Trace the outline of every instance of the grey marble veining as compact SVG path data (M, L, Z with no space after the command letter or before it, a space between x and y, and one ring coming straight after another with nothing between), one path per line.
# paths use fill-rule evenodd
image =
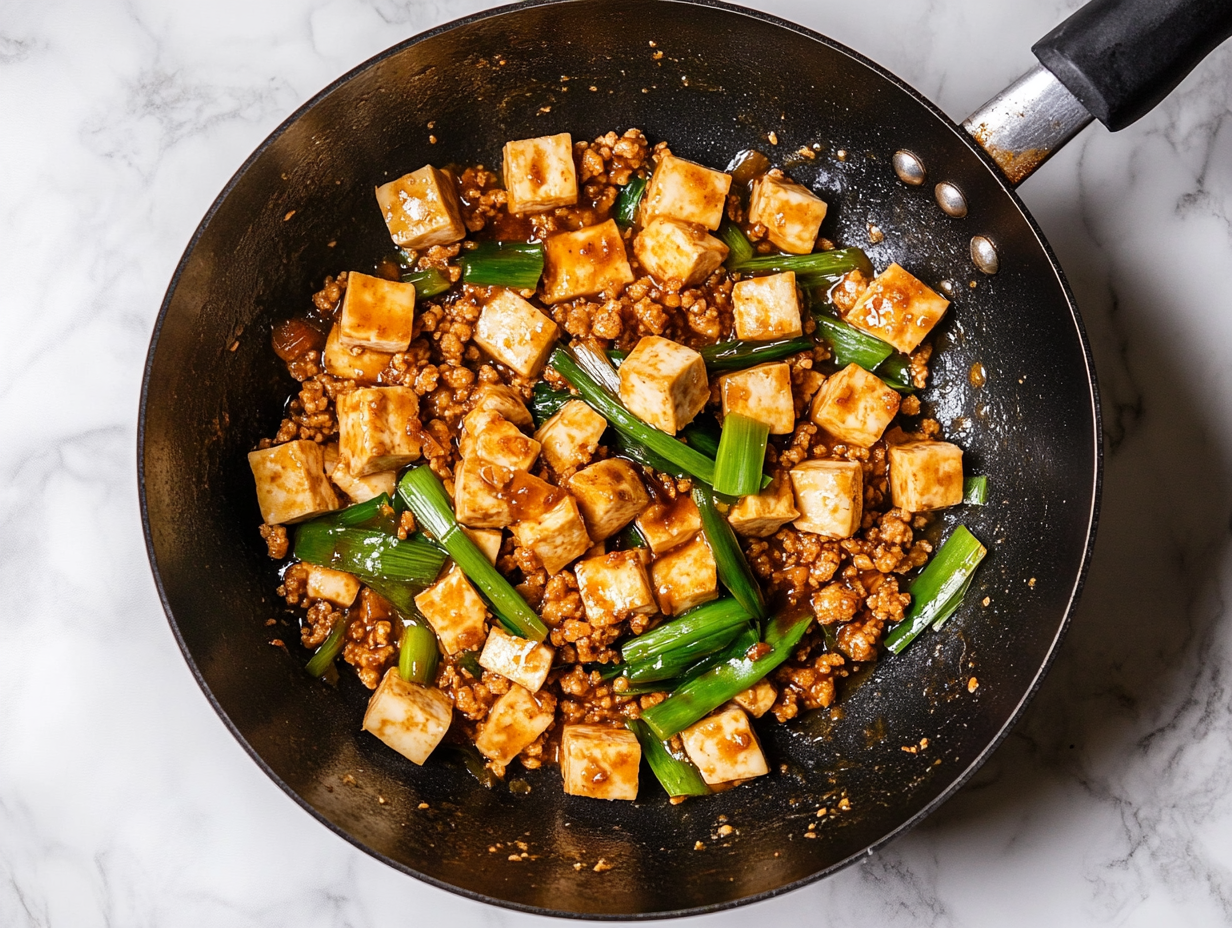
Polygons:
M205 209L248 153L292 110L329 81L395 41L491 4L456 0L5 0L0 10L0 301L7 332L0 396L6 427L0 460L0 926L383 926L428 920L483 927L534 921L423 886L353 849L299 810L247 757L210 709L180 657L154 592L141 539L134 474L135 418L141 371L153 319L175 264ZM1232 587L1232 293L1232 48L1220 49L1143 121L1115 136L1094 125L1020 189L1069 275L1092 339L1105 407L1107 462L1101 532L1082 604L1055 666L1020 725L969 785L916 831L834 878L770 902L705 918L710 925L751 925L772 918L825 926L1225 925L1232 921L1232 637L1224 606ZM1077 5L1061 1L871 0L857 4L764 0L751 4L829 34L892 69L959 120L1032 64L1028 46Z

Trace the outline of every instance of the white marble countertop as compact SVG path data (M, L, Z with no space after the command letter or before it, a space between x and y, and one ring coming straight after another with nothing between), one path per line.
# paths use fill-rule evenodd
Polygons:
M154 591L139 527L134 454L138 389L150 332L168 279L200 217L242 160L294 108L339 74L406 36L492 4L477 0L6 0L0 7L0 304L9 333L0 387L6 434L0 452L0 926L392 926L428 920L459 925L526 925L534 920L424 886L354 849L299 809L250 760L216 717L180 656ZM1021 724L974 780L925 824L864 863L791 895L705 919L711 925L749 925L777 917L817 925L1223 925L1232 921L1232 704L1228 695L1232 634L1222 619L1231 588L1232 321L1225 277L1232 266L1232 47L1216 51L1159 109L1117 136L1093 125L1021 190L1068 272L1091 334L1103 393L1108 450L1101 531L1082 604L1053 671ZM958 120L1033 63L1028 46L1078 5L1070 0L867 0L854 4L753 0L749 3L832 35L898 73Z

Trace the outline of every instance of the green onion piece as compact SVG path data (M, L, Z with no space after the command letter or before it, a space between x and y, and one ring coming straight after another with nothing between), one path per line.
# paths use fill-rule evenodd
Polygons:
M539 427L571 400L577 398L567 390L558 390L553 388L545 381L540 380L534 385L530 402L530 411L536 427Z
M645 723L637 719L631 719L626 722L627 726L635 735L641 747L643 755L657 779L670 797L708 795L710 789L695 766L685 757L678 757L671 752L666 744L655 737Z
M638 209L646 189L648 182L647 178L635 176L623 187L618 196L615 206L614 217L618 225L625 227L631 226L635 222Z
M834 624L825 624L819 623L825 644L827 652L834 653L838 653L837 629Z
M628 352L617 349L608 349L605 353L615 368L619 368L621 364L628 356Z
M641 717L660 740L666 740L701 719L711 711L762 679L788 658L813 620L811 613L775 616L767 624L764 640L771 650L754 662L745 653L733 656L678 688L664 701L646 710Z
M615 545L617 550L628 550L648 547L648 543L634 522L630 522L615 538Z
M730 524L716 507L711 488L696 483L691 494L700 512L703 529L716 561L719 579L748 613L759 619L766 618L766 607L764 597Z
M614 666L623 670L622 676L635 685L671 679L682 675L703 659L726 648L748 625L724 627L706 636L647 659Z
M336 621L327 638L317 649L306 665L306 670L311 676L320 677L327 672L343 649L347 630L349 623L349 614L344 612Z
M729 496L743 496L760 492L769 427L764 423L742 415L733 413L726 416L723 424L720 443L715 462L713 485L716 492Z
M440 295L448 290L452 285L447 274L435 267L413 271L401 275L402 282L415 284L416 299L425 299Z
M814 313L818 334L831 345L835 363L842 368L854 363L867 370L873 371L892 354L894 349L887 343L857 329L846 322L821 313Z
M973 505L986 505L988 494L988 476L980 475L964 479L963 488L963 503Z
M600 352L583 343L574 342L570 344L570 352L581 368L602 387L614 395L618 396L620 391L620 381L618 372L606 353Z
M969 576L966 581L956 595L951 598L948 603L941 611L931 626L934 631L939 630L953 615L957 610L963 600L973 581L973 576Z
M435 678L436 667L439 657L439 650L436 635L424 619L416 616L404 626L399 654L399 673L404 680L430 686Z
M578 390L584 400L629 440L639 444L670 462L689 475L709 484L714 482L714 461L671 436L647 424L629 412L612 393L604 389L582 369L569 351L559 346L553 350L549 363L553 369Z
M398 518L391 499L388 494L382 493L373 499L347 507L311 521L326 523L338 528L355 528L380 530L388 534L395 534L397 530Z
M463 279L466 283L479 286L501 286L517 290L531 290L537 287L544 265L544 250L541 244L530 244L519 242L505 242L485 241L480 243L472 250L463 252L457 259L463 270Z
M708 416L700 416L682 430L680 434L690 446L710 457L717 455L721 436L721 431L718 423ZM761 481L761 489L768 487L773 481L772 476L764 471Z
M876 368L875 373L890 387L902 393L915 393L915 388L911 373L911 364L909 356L894 352Z
M604 440L612 454L629 459L645 467L682 479L693 475L671 461L630 439L614 429L609 432Z
M427 465L420 465L407 472L400 481L398 491L419 522L442 544L464 574L487 599L497 616L510 632L526 639L543 641L547 635L547 627L503 575L495 568L462 530L454 514L448 497L440 481Z
M454 659L456 665L462 668L476 680L481 679L483 674L483 668L478 662L478 651L472 650L459 653Z
M909 585L907 590L912 596L912 602L905 617L884 640L885 645L893 654L899 654L922 632L940 618L947 610L951 613L961 599L966 584L985 555L987 550L964 526L958 525L922 571Z
M311 522L302 525L296 530L294 553L301 561L352 573L366 581L371 577L397 582L427 585L435 579L445 561L445 554L421 538L412 537L402 541L382 531L348 528L334 528L327 524Z
M743 274L795 272L798 286L808 288L827 283L834 284L852 270L860 270L868 276L873 276L872 266L867 256L861 249L852 247L802 255L775 255L755 256L729 266L729 270Z
M688 682L707 672L713 667L744 654L760 641L759 629L752 623L737 630L736 636L727 647L700 659L675 678L669 692L673 692Z
M802 336L795 338L761 342L735 340L718 343L704 347L700 350L708 371L713 372L740 370L760 364L781 359L811 349L814 345L812 339Z
M731 270L754 257L754 247L738 225L725 219L719 227L718 236L729 249L725 264Z
M487 766L486 760L472 743L443 745L445 752L453 756L460 761L469 773L486 789L493 789L500 782L500 778Z
M652 658L709 636L728 628L737 628L751 619L751 615L734 599L720 599L696 607L646 633L635 637L625 643L621 649L623 659L627 662L640 661Z

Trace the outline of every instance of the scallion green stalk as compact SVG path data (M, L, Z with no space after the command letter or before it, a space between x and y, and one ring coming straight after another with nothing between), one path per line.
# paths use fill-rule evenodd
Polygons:
M894 349L887 343L863 332L846 322L823 313L817 312L814 316L818 334L828 342L832 349L835 363L841 367L854 363L867 370L873 371L890 357Z
M964 479L963 488L963 503L971 505L985 505L988 497L988 476L980 475Z
M446 560L444 553L424 540L412 537L401 542L397 537L378 530L333 527L326 523L309 522L296 529L294 553L301 561L352 573L364 580L373 577L388 581L426 585L434 580Z
M537 287L544 265L544 250L541 244L536 243L483 241L472 250L463 252L457 259L463 270L463 279L466 283L479 286L501 286L517 290L530 290Z
M908 585L907 590L912 596L912 602L905 617L884 639L885 646L894 654L899 654L921 633L944 615L947 619L957 606L974 571L986 554L986 549L963 525L958 525L917 577Z
M647 660L715 634L724 629L738 628L753 618L736 599L720 599L696 607L646 633L635 637L625 643L621 649L623 659L627 662Z
M643 756L669 797L695 796L706 795L711 791L698 770L687 758L674 755L665 743L656 738L645 723L636 719L629 719L626 724L635 735L641 747Z
M347 630L349 623L349 613L343 612L336 621L328 636L317 649L309 660L305 668L311 676L320 677L327 672L343 649Z
M576 341L570 344L570 352L581 368L602 387L614 395L619 395L620 387L619 375L613 363L605 353L594 350L588 345Z
M715 461L713 485L715 492L729 496L741 496L759 493L761 486L764 462L769 430L767 424L733 412L725 417L719 446Z
M415 284L416 299L427 299L445 293L452 285L448 275L438 268L431 267L426 269L407 272L401 275L402 282Z
M749 614L759 619L766 618L766 607L764 597L730 524L716 507L712 489L698 482L693 488L692 496L701 516L703 530L715 558L719 580ZM760 467L756 476L760 478Z
M969 576L957 594L952 597L944 608L939 612L937 617L931 626L934 631L939 630L955 613L962 602L973 581L973 576Z
M807 288L826 283L835 283L852 270L860 270L868 276L873 274L872 266L867 256L861 249L852 247L801 255L791 255L781 254L750 257L739 262L729 265L729 270L743 274L795 272L798 286Z
M728 246L728 255L724 263L730 270L754 257L754 247L738 225L728 220L724 220L718 231L718 237Z
M438 642L435 633L425 620L417 615L409 618L403 629L399 653L399 673L404 680L430 686L434 680L439 654Z
M915 392L915 387L912 379L910 358L895 351L876 367L875 373L890 387L901 393L909 394Z
M681 467L613 429L605 440L610 452L619 457L625 457L645 467L670 475L679 479L690 477L690 473Z
M802 336L795 338L761 342L735 340L718 343L704 347L700 351L709 372L740 370L760 364L777 360L812 349L814 343L810 338Z
M545 381L540 380L533 387L529 408L536 427L539 427L571 400L577 398L567 390L559 390L552 387Z
M379 529L393 535L397 527L396 515L389 494L382 493L372 499L320 516L303 524L326 526L333 528Z
M496 615L510 632L526 639L543 641L547 635L547 627L503 575L495 568L462 530L456 518L448 497L440 481L427 465L420 465L407 472L400 481L398 491L420 524L440 542L464 574L491 605Z
M618 225L625 227L633 225L636 219L638 209L648 184L648 178L633 176L618 194L614 210L614 217Z
M617 676L623 676L632 684L636 685L672 679L681 676L703 659L726 648L749 625L745 624L722 628L704 637L682 645L650 658L616 666L623 671Z

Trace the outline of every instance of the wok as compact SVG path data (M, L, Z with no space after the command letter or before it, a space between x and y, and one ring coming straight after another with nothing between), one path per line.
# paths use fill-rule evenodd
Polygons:
M544 914L646 918L703 912L776 894L836 871L911 827L956 790L1006 735L1051 662L1079 593L1096 529L1101 459L1099 407L1090 353L1065 277L1012 187L1095 115L1115 130L1143 113L1232 29L1226 3L1137 0L1088 6L1036 47L1045 64L961 127L889 73L823 36L769 16L705 0L547 0L466 18L393 47L334 83L289 118L244 164L202 220L171 282L151 341L140 408L139 473L147 544L163 604L189 665L212 704L253 758L289 795L338 834L409 875L477 899ZM759 728L774 770L750 786L673 807L646 772L637 803L605 803L563 795L556 770L513 772L519 788L486 789L447 756L417 768L358 730L368 692L348 673L334 690L305 675L293 627L265 627L284 613L273 592L278 580L256 531L260 518L244 454L277 426L291 382L269 346L270 325L301 310L326 273L369 266L390 247L372 187L427 163L498 163L504 140L570 131L576 140L635 125L689 159L721 167L740 149L762 148L831 204L823 234L867 249L878 269L896 260L930 283L952 282L953 307L940 328L926 405L967 452L968 472L990 476L991 505L948 512L935 528L943 532L960 517L992 550L957 618L847 689L839 711ZM967 376L977 362L987 371L982 388ZM816 143L815 158L790 154ZM885 236L871 245L869 222Z

